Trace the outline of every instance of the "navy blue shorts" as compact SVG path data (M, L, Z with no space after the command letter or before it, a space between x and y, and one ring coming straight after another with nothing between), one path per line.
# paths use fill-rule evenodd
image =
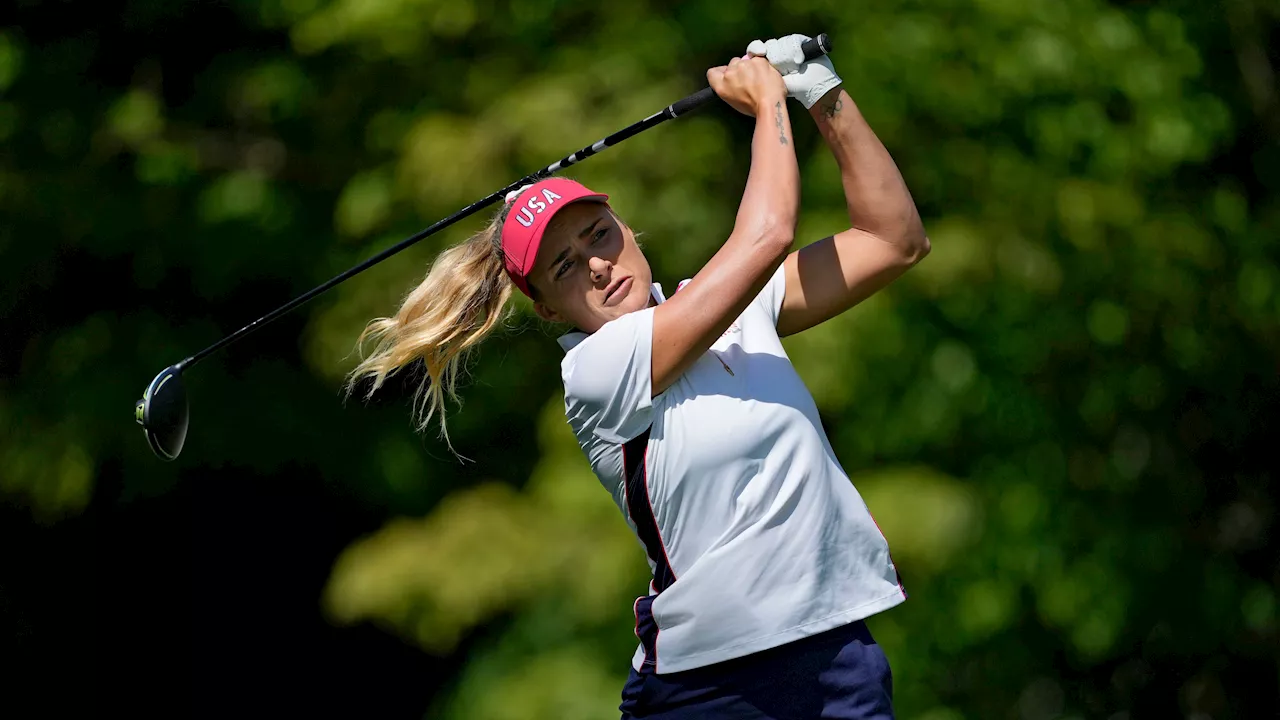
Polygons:
M709 720L892 720L892 677L887 659L862 620L845 626L741 658L683 672L659 674L632 671L622 693L622 720L679 720L698 718Z

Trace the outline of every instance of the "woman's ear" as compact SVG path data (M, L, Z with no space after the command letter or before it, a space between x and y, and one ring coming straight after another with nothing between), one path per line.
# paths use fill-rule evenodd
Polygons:
M544 320L555 323L563 323L567 322L562 315L541 301L534 301L534 309L537 315Z

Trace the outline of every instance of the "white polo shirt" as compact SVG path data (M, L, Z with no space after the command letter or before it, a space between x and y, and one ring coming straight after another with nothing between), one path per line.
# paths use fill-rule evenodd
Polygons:
M781 266L761 293L702 358L659 396L651 397L652 307L611 321L590 336L576 331L560 338L567 418L593 469L644 546L654 575L648 594L635 601L636 632L641 641L632 663L637 670L667 673L701 667L767 649L867 617L902 602L906 598L884 538L832 450L813 399L786 356L775 328L786 285ZM666 299L656 282L652 291L659 303Z

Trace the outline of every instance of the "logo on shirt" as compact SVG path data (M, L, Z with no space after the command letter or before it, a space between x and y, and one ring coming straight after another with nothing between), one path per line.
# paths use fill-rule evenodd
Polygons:
M731 333L740 331L741 329L739 323L735 319L720 337L722 339ZM677 293L687 285L692 279L687 279L678 283L676 290Z
M561 196L544 187L541 191L541 200L536 193L531 195L523 208L522 206L516 216L517 221L526 228L530 228L534 222L536 215L543 212L557 200L561 199Z

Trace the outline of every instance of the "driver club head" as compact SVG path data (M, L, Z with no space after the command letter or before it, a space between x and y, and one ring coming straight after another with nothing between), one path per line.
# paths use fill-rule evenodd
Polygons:
M188 428L189 412L186 394L182 381L180 365L173 365L160 372L147 387L142 398L135 404L135 420L143 427L148 442L155 455L162 460L171 461L177 458L183 447Z

